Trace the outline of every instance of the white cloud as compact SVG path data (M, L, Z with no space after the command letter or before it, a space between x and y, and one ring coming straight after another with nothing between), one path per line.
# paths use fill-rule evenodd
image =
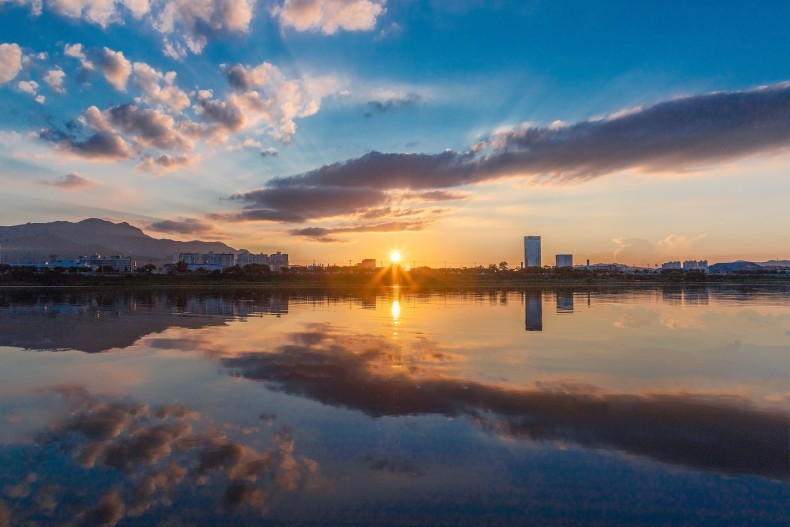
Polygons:
M30 6L31 12L34 16L40 15L42 11L42 0L0 0L0 6L7 4L19 6Z
M18 84L18 89L24 92L35 96L37 92L39 84L35 81L20 81Z
M122 2L129 11L131 12L132 16L139 19L146 14L150 12L150 4L149 0L122 0Z
M60 15L72 18L80 18L92 23L105 27L111 23L120 21L120 15L116 9L115 0L48 0L47 7L52 9Z
M38 103L43 105L46 99L45 96L41 95L37 95L34 100Z
M57 67L47 72L43 79L56 93L64 93L65 91L63 84L65 78L65 74L63 70Z
M10 82L14 79L22 68L22 52L20 47L14 43L9 44L0 44L0 85Z
M127 82L132 71L132 66L129 60L124 57L123 52L119 51L114 51L105 47L101 65L105 79L118 91L125 91Z
M66 44L64 47L64 55L72 57L78 59L83 67L84 68L90 70L94 69L94 66L92 62L88 60L86 55L83 49L82 44L79 43L75 44Z
M332 77L289 79L275 65L265 62L255 67L237 65L225 68L229 82L236 90L224 103L208 97L200 97L198 106L207 120L224 124L230 130L235 131L261 124L271 136L283 143L289 143L296 130L294 119L308 117L318 112L323 98L332 93L337 93L341 87L339 81Z
M175 71L164 74L156 70L146 63L136 62L133 66L133 83L141 92L146 103L153 106L159 105L163 105L179 113L190 106L190 102L189 96L182 90L175 85L176 75Z
M167 36L164 43L164 53L174 58L183 58L188 52L200 54L208 42L208 38L218 33L227 32L247 33L254 13L254 0L169 0L155 18L154 29Z
M333 34L340 30L353 31L364 31L371 30L376 26L377 17L385 11L384 6L386 0L380 2L368 0L284 0L282 6L276 7L273 11L274 16L278 17L283 26L290 26L299 31L319 31L328 35Z

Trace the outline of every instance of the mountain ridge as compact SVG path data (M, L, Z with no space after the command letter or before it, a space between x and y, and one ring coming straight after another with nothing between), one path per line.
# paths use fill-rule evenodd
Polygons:
M222 242L197 240L179 241L166 238L155 238L144 233L141 229L126 222L115 223L97 218L89 218L76 222L62 220L43 223L28 223L10 226L0 226L0 262L6 263L20 261L30 262L43 260L54 254L61 258L71 258L90 254L115 255L119 254L130 257L141 265L149 262L159 266L172 261L173 255L182 252L194 252L237 253L238 251Z

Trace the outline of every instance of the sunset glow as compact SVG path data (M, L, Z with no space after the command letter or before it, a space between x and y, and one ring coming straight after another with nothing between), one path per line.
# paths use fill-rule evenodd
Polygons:
M757 261L788 257L786 200L790 187L785 168L790 159L786 52L790 35L778 21L790 18L790 4L779 3L763 10L738 2L719 12L694 4L676 14L656 3L625 11L618 2L562 3L439 2L246 0L133 2L86 0L76 2L0 1L0 187L0 225L97 218L129 224L158 239L220 241L237 250L289 253L292 264L351 264L390 251L393 236L426 267L468 267L506 262L515 268L522 259L521 236L540 234L545 255L574 254L577 262L611 262L652 267L670 260Z

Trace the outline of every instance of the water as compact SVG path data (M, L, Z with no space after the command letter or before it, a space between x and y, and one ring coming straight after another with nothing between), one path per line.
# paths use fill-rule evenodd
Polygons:
M0 290L0 525L369 525L789 525L790 514L790 288L730 287L660 289L510 290L417 293L399 289L344 293L245 290L145 292Z

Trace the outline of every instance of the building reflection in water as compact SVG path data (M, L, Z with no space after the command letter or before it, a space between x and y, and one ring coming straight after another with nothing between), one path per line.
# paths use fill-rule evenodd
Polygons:
M557 313L562 314L568 314L573 313L574 309L574 300L572 291L558 291L556 294L556 309Z
M542 291L525 291L525 325L526 331L542 331Z

